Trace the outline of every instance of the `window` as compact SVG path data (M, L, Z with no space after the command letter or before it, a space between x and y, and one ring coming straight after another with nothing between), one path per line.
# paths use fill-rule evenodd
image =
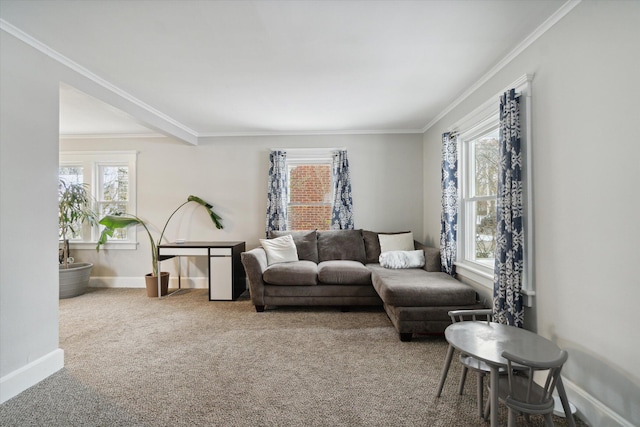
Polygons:
M307 230L311 229L326 230L331 229L332 199L333 184L332 179L332 152L323 150L288 150L287 151L288 184L287 230Z
M82 166L59 166L59 179L64 181L68 184L80 184L84 182L83 176L84 172ZM84 224L81 228L77 222L73 222L70 231L71 234L67 235L68 240L73 241L78 240L82 240L83 236L87 234L90 230L83 228L84 227L89 227L88 224ZM61 232L58 239L62 239Z
M136 213L135 195L136 181L135 167L136 163L136 152L60 152L59 163L59 178L68 182L89 184L92 196L95 202L94 209L100 217L118 212ZM92 227L85 223L70 239L71 246L79 249L94 248L100 232L100 226ZM110 241L108 248L135 248L136 240L136 232L124 229L118 231Z
M451 127L458 132L459 174L459 209L456 271L460 276L492 289L493 285L494 252L496 245L496 209L499 154L499 95L497 95ZM523 224L525 239L523 283L522 291L525 298L525 304L531 307L534 294L533 267L533 242L532 191L530 146L531 142L530 120L531 76L527 75L510 85L523 97L520 104L521 133L522 137L522 174L524 186L523 209Z
M495 123L491 122L490 129L470 137L461 136L462 154L461 164L463 168L464 175L461 187L461 215L465 222L463 227L465 239L463 243L464 252L464 259L488 268L493 269L494 255L496 244L496 205L498 178L499 154L499 131Z

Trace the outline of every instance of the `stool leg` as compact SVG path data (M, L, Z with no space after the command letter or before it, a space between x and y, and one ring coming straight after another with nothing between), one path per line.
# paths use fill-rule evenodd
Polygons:
M478 412L480 417L483 417L483 381L484 375L483 373L478 371L477 374L477 396Z
M508 427L516 427L516 416L515 411L510 408L509 407L508 416Z
M490 399L488 399L485 405L484 411L484 415L483 417L486 422L488 420L491 408L490 405L491 402Z
M463 394L464 384L465 386L466 377L468 370L466 366L463 366L461 376L458 390L458 394L461 395Z
M453 346L449 345L442 372L440 381L437 392L437 397L440 397L448 372L451 362L453 356L454 348Z

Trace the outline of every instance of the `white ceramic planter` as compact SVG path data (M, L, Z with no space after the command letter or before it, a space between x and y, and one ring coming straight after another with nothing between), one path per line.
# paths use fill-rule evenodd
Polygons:
M91 270L94 264L88 263L75 263L70 265L66 270L63 265L59 265L59 298L61 299L74 297L85 293L88 286Z

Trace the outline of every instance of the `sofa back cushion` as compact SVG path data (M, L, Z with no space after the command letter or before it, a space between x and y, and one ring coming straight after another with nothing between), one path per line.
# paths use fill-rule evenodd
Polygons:
M381 252L380 244L379 239L379 234L389 235L394 234L402 234L409 233L408 231L396 232L378 232L363 230L363 236L365 245L366 259L366 263L378 263Z
M291 235L295 243L299 260L306 260L311 261L317 264L319 261L318 257L317 238L317 232L314 230L294 231L290 231L270 231L269 238L275 238L287 235Z
M351 260L360 262L364 264L366 260L365 248L362 234L362 230L331 230L327 231L318 231L318 256L319 262L335 260Z
M423 269L429 272L442 272L441 263L441 257L439 248L428 247L419 242L415 241L414 244L416 250L423 249L425 256L425 264Z

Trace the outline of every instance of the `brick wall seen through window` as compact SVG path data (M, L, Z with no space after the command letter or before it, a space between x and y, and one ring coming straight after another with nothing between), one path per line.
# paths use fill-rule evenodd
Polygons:
M330 229L332 184L331 164L302 164L300 165L291 165L289 171L289 181L288 230L309 230L313 229L324 230Z

